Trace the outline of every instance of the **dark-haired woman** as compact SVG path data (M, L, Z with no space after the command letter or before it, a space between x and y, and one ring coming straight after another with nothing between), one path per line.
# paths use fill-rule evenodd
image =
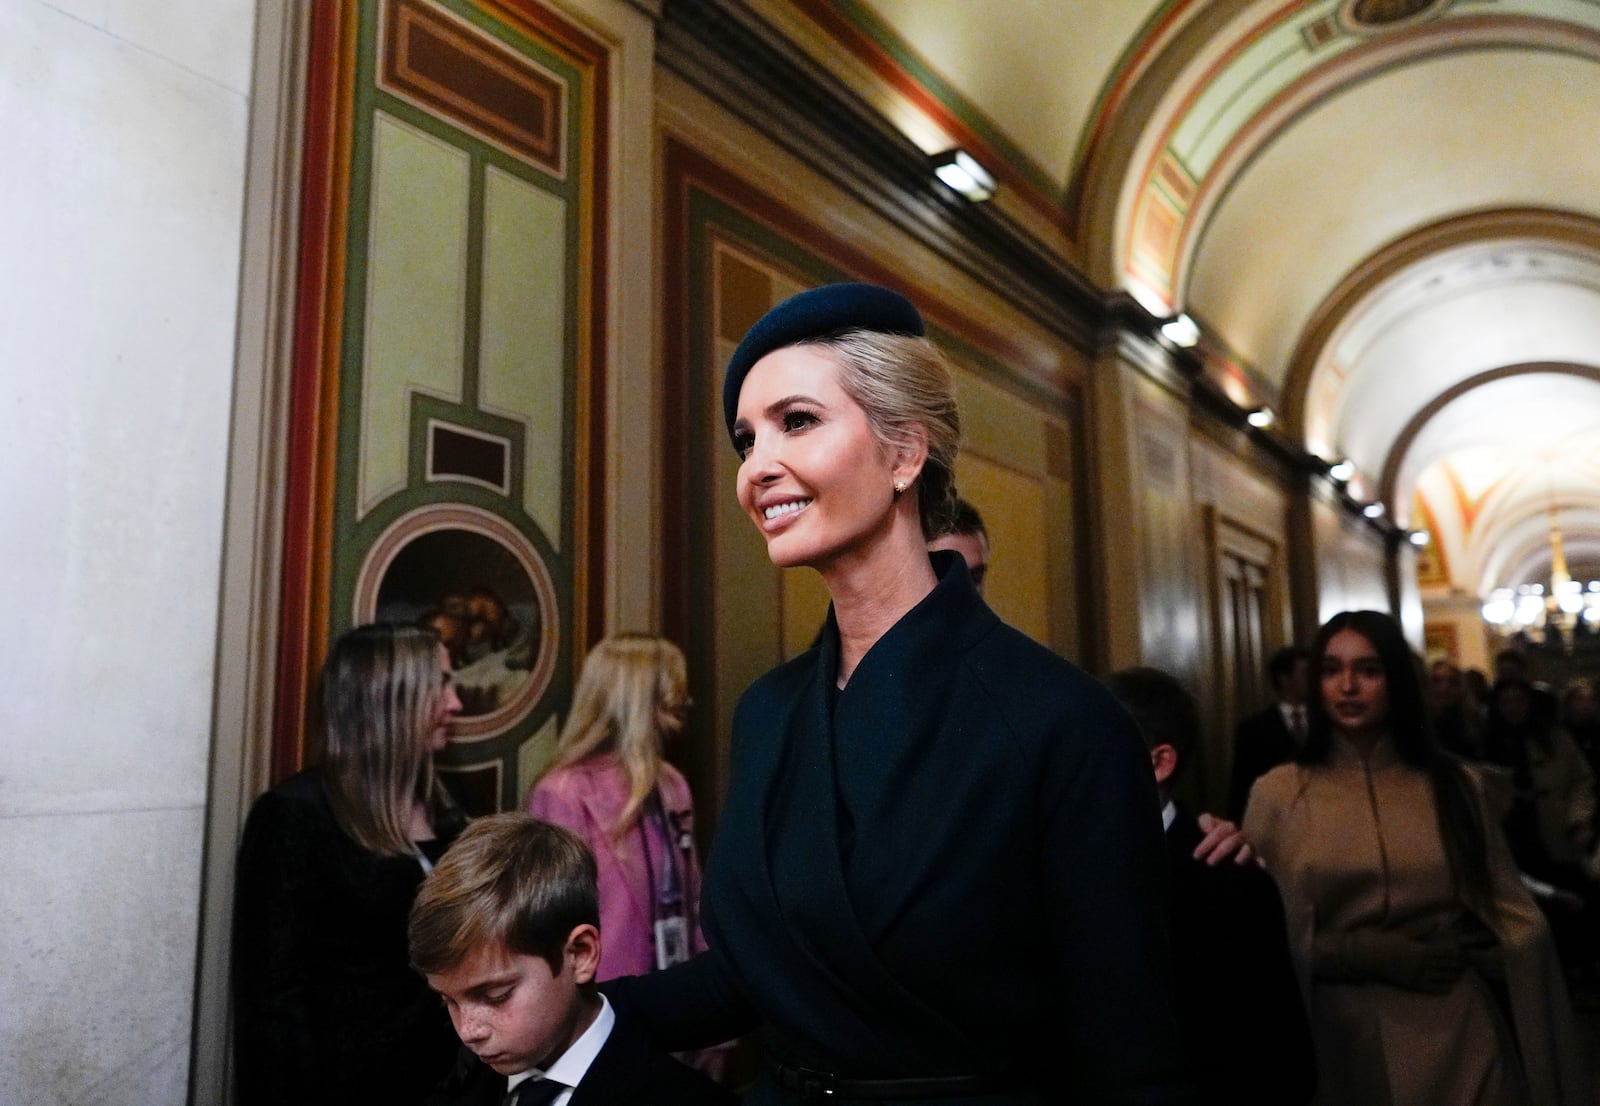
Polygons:
M1429 729L1419 669L1395 620L1377 611L1340 613L1321 629L1314 645L1309 740L1297 762L1279 767L1256 782L1246 811L1245 829L1280 885L1308 1001L1322 1079L1318 1101L1333 1106L1534 1106L1586 1103L1586 1077L1572 1034L1567 998L1543 920L1519 880L1501 831L1486 811L1478 781L1460 762L1439 751Z
M313 1106L356 1103L415 1104L449 1071L459 1045L443 1008L408 962L406 926L410 905L426 872L465 823L433 774L432 755L446 745L452 717L460 711L447 652L434 632L409 626L370 625L351 630L333 644L322 673L324 752L321 763L279 784L256 800L246 823L238 861L233 946L237 1096L240 1106Z

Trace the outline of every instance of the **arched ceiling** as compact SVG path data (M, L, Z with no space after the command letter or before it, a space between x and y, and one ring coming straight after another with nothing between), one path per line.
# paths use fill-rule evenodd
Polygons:
M1125 288L1157 315L1185 309L1202 322L1206 343L1280 406L1282 428L1310 451L1357 462L1356 492L1381 495L1404 526L1420 502L1458 589L1482 594L1549 565L1548 512L1560 508L1569 557L1600 545L1600 390L1600 142L1600 4L1578 0L1082 0L825 0L873 28L960 98L960 110L1006 136L1006 157L1027 163L1002 179L1047 182L1088 275L1107 289Z
M1231 346L1268 378L1280 383L1300 335L1317 305L1345 274L1390 242L1417 228L1465 211L1541 206L1600 216L1600 191L1595 188L1594 120L1600 119L1600 63L1560 55L1499 51L1435 57L1383 73L1320 102L1284 130L1243 169L1197 238L1187 296L1188 310L1230 337ZM1422 301L1411 294L1407 309Z

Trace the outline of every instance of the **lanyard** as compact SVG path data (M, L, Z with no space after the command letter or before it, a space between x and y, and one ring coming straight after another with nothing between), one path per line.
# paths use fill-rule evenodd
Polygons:
M652 908L652 920L683 915L684 893L683 864L670 845L675 839L658 790L647 799L645 809L637 823L646 870ZM660 831L661 838L669 843L665 865L658 884L647 821L653 821Z

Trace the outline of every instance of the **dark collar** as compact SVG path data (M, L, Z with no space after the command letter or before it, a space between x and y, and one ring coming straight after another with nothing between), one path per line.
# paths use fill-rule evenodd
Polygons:
M962 556L953 550L937 550L928 554L937 579L934 588L883 635L864 656L851 678L853 683L860 675L872 680L875 675L925 669L921 662L929 651L943 654L946 662L957 657L999 621L978 593ZM819 656L818 673L830 688L836 684L839 658L839 634L834 610L830 604L826 623L818 642Z

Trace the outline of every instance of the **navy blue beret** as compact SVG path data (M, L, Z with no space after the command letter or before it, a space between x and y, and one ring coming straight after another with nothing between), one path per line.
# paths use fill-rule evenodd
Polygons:
M890 289L863 283L836 283L801 292L774 306L751 327L733 354L726 368L723 397L726 424L731 440L741 386L753 366L770 352L806 341L819 340L848 331L858 330L923 337L925 331L923 320L914 305L901 294Z

